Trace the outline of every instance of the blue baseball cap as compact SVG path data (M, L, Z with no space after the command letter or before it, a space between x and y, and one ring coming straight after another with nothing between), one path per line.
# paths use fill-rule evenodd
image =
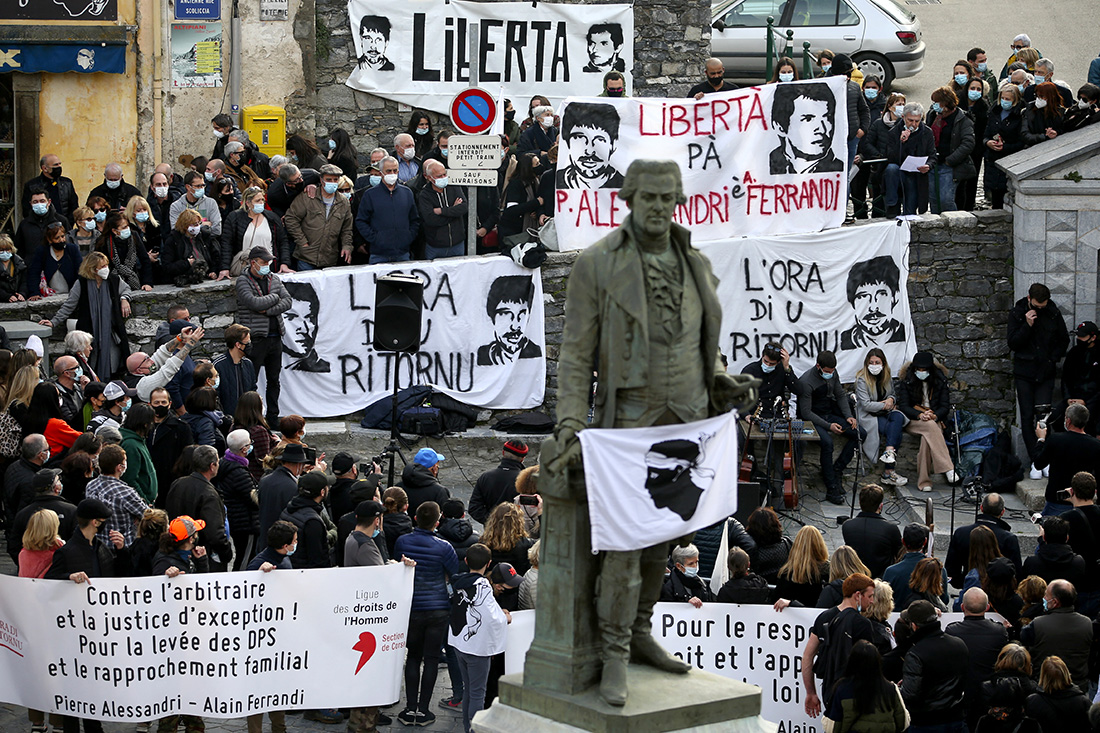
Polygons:
M434 451L433 449L425 447L419 450L414 457L414 463L429 468L444 460L445 456Z

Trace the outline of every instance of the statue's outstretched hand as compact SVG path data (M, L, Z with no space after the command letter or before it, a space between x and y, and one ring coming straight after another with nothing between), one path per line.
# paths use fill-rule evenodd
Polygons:
M557 431L555 438L558 450L557 455L549 462L548 469L554 473L562 472L569 466L578 464L582 454L581 445L577 433L573 428L563 427Z
M715 379L711 394L711 402L715 409L722 413L736 409L740 415L748 415L755 409L758 398L758 391L761 381L749 375L741 374L732 374L722 372L715 374Z

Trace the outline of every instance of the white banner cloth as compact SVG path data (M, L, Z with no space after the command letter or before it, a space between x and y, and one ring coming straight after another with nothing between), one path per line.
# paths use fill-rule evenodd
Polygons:
M677 206L673 220L691 229L696 242L738 236L811 232L842 225L846 208L847 125L844 78L834 78L814 81L782 83L706 95L701 99L623 98L567 98L562 114L557 170L556 223L561 250L587 248L622 222L630 210L618 195L629 164L638 159L673 160L680 166L686 203Z
M434 261L326 269L281 276L295 303L282 317L284 325L280 412L318 418L348 414L392 393L394 368L397 363L399 389L424 383L471 406L498 409L528 409L542 403L546 373L542 284L540 271L522 268L506 257L443 258ZM418 275L425 283L420 352L415 354L375 352L372 347L376 277L397 272Z
M653 636L670 652L696 668L760 687L762 692L761 717L778 725L778 731L792 733L821 731L820 719L811 719L804 713L804 690L801 683L801 655L815 619L825 609L789 608L778 614L768 605L736 605L712 603L697 609L686 603L657 603L652 616ZM522 673L526 653L534 637L535 611L519 611L512 614L505 657L505 674ZM942 627L964 618L962 613L945 613L940 620ZM824 707L828 702L818 680L818 689ZM989 613L986 617L1001 622L1000 615ZM896 622L898 613L888 619L892 628Z
M520 112L517 121L526 115L526 105L534 94L548 96L555 104L570 94L600 95L604 73L615 70L625 73L629 95L634 33L633 12L631 4L560 4L545 2L468 2L464 0L407 0L397 4L383 0L349 0L348 12L355 57L350 59L351 71L346 83L349 87L413 106L450 115L449 105L454 95L470 86L469 34L472 27L478 28L479 85L491 91L502 85Z
M738 467L736 432L737 415L735 411L717 417L691 423L656 427L612 429L584 429L577 434L581 442L590 515L592 551L629 551L676 539L728 517L736 511Z
M799 376L815 364L818 352L829 349L837 355L839 376L843 382L852 382L870 347L881 347L894 374L917 350L906 283L909 272L909 223L891 221L809 234L774 237L755 237L697 244L709 259L719 280L717 292L723 308L721 351L729 358L729 372L737 373L745 364L759 359L768 341L778 341L791 353L791 366Z
M413 569L397 564L385 567L237 572L231 573L92 580L91 584L0 576L0 700L38 710L108 721L137 722L181 714L230 719L271 710L320 709L390 704L399 698L414 574Z

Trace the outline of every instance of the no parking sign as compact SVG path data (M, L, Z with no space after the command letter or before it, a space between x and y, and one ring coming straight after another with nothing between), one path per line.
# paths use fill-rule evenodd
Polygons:
M461 132L467 134L475 134L488 129L492 124L497 114L497 102L489 92L478 88L471 88L462 91L455 96L450 105L450 116L455 127Z

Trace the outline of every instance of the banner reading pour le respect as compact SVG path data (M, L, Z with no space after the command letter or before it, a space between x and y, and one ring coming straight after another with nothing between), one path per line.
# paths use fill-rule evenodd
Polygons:
M139 722L179 714L228 719L271 710L334 708L390 704L398 699L412 591L413 569L400 564L387 567L250 572L123 579L93 579L91 584L0 576L0 700L29 708L101 720Z

